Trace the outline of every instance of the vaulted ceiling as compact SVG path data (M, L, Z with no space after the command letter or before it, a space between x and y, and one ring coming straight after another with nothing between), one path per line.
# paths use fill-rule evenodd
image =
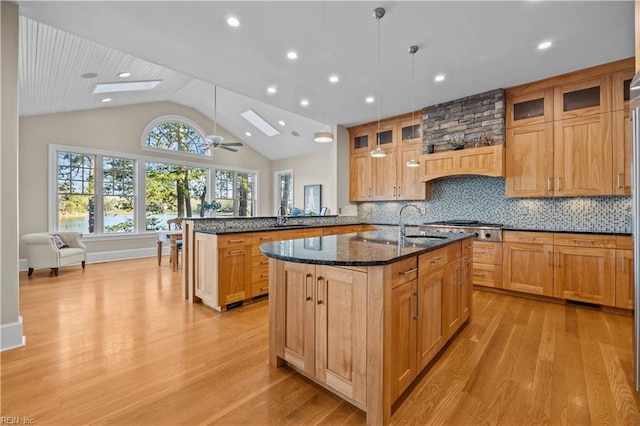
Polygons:
M217 123L268 158L276 159L301 155L327 148L312 141L313 133L327 128L326 124L348 126L385 117L496 88L504 88L634 55L634 5L632 1L576 2L535 1L485 2L298 1L122 2L51 2L19 1L21 16L20 114L30 115L168 100L190 106L213 119L213 84L218 86ZM163 80L156 89L146 92L126 92L110 95L112 102L100 102L104 96L93 94L94 84L122 80L116 76L121 70L133 73L127 80ZM279 136L267 137L240 116L247 109L252 109L282 132ZM375 7L385 7L386 15L379 22L372 16ZM230 15L238 18L241 26L233 28L225 22ZM536 45L547 40L554 42L551 48L540 52ZM410 45L420 46L413 61L407 50ZM285 56L289 50L296 50L299 59L291 61ZM327 82L330 73L340 76L337 84ZM444 82L433 81L436 74L445 74ZM363 99L372 95L377 101L368 105ZM87 72L97 73L94 79L81 78ZM275 94L267 93L268 86L278 87ZM302 98L309 101L307 108L300 105ZM378 23L380 28L380 47L378 51Z

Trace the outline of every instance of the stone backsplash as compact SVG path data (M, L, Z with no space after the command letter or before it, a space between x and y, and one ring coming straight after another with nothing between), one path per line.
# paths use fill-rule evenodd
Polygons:
M441 179L433 181L432 200L400 202L367 202L358 204L358 216L363 222L385 224L397 224L399 210L404 204L409 203L425 208L427 214L421 215L414 209L406 209L403 213L403 221L408 224L416 225L426 222L461 219L504 224L512 228L553 231L620 233L631 233L631 196L613 196L505 199L505 178L499 178L476 176L466 176Z
M450 141L454 138L465 140L465 147L481 146L483 137L486 137L491 144L504 144L505 138L505 111L504 92L502 88L423 108L423 152L429 152L426 146L431 144L435 146L435 152L451 150Z
M227 231L232 230L240 232L249 232L254 229L270 227L276 225L276 217L271 217L223 217L201 218L194 218L194 231ZM286 221L286 225L303 225L314 226L343 225L360 223L358 216L287 216Z

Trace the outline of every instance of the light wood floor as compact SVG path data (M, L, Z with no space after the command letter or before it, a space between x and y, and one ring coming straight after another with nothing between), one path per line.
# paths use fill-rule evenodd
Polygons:
M2 353L1 416L29 417L38 425L104 424L109 425L163 425L364 424L365 414L286 368L273 369L267 365L267 300L220 314L198 304L192 306L181 298L180 272L172 273L167 261L160 267L151 259L88 265L84 272L78 267L61 268L59 277L50 276L46 270L36 270L32 278L20 275L20 307L28 346ZM393 424L436 425L464 425L487 424L514 425L544 424L559 425L640 425L640 395L632 390L632 318L478 291L474 292L474 322L467 325L411 391L392 417Z

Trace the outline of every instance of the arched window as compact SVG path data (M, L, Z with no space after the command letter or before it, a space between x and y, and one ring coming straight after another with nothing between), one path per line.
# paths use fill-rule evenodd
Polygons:
M204 133L197 124L183 117L175 116L165 116L157 118L147 125L143 133L142 140L142 145L143 149L170 151L201 156L210 156L211 154Z

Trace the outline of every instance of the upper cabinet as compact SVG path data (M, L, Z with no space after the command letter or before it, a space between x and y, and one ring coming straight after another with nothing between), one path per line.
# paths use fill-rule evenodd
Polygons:
M350 161L350 201L422 200L431 198L431 185L420 181L419 177L420 167L407 167L407 162L411 160L419 161L422 151L422 134L421 130L422 114L420 110L415 112L396 117L388 118L380 122L374 122L354 127L349 129L351 150ZM370 156L370 152L378 147L386 151L386 157L376 158Z
M523 95L516 95L506 98L506 128L520 127L549 122L553 121L553 90L549 89L543 91L530 93Z
M578 82L561 86L554 89L554 117L555 121L581 117L604 113L611 111L611 76L607 75L601 77Z
M633 58L555 77L505 90L507 110L506 115L506 197L552 197L604 195L627 195L631 193L630 177L631 163L631 125L628 112L630 83L633 76Z

